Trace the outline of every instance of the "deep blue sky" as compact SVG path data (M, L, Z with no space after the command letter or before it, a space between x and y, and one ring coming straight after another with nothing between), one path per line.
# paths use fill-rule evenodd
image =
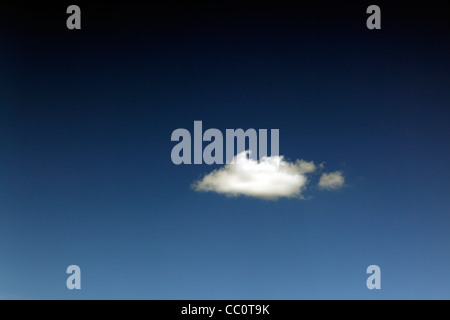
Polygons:
M51 7L6 6L1 15L0 40L0 299L385 299L450 298L450 203L449 199L450 43L448 19L440 7L391 6L378 1L382 11L382 30L370 31L365 26L367 2L278 8L269 5L187 6L171 4L162 9L129 4L110 8L80 3L82 14L82 31L68 31L65 27L65 4ZM291 159L324 162L328 170L343 170L347 186L336 192L319 192L314 188L307 189L308 200L286 199L267 201L242 197L231 198L211 193L197 193L190 188L191 182L218 166L198 165L174 165L170 160L172 130L183 127L193 132L193 120L202 120L205 128L280 128L280 153ZM66 287L66 268L73 263L82 269L82 291L69 291ZM366 288L366 267L372 264L381 266L382 290L372 292Z

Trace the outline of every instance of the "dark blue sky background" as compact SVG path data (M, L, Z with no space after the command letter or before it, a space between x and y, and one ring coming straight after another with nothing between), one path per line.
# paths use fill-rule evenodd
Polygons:
M79 2L82 12L82 31L68 31L65 26L65 3L50 7L7 4L1 13L0 41L0 299L325 299L385 299L450 298L450 203L449 199L450 43L448 18L440 6L389 5L378 1L382 11L382 30L368 31L365 10L370 3L348 1L345 5L283 6L256 4L199 5L192 6L170 3L164 8L135 4L107 7ZM287 199L268 201L242 197L231 198L211 193L197 193L189 188L192 182L218 166L198 165L174 165L170 159L172 131L180 127L193 131L193 120L202 120L204 128L280 128L280 153L290 159L324 162L328 170L343 170L347 185L337 192L319 192L313 186L306 191L309 200ZM82 269L82 291L69 291L66 287L66 268L73 263ZM381 291L366 289L366 267L373 264L381 267Z

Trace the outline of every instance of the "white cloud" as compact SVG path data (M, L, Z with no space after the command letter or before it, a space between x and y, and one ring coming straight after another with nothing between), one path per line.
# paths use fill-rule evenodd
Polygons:
M248 158L250 151L244 151L236 156L231 164L227 164L223 167L213 171L194 183L193 188L197 191L211 191L232 196L242 195L264 199L270 199L274 200L283 197L300 197L308 182L307 174L316 171L316 165L312 162L301 160L293 162L286 161L283 156L275 156L265 157L258 161Z
M330 190L334 190L338 189L344 185L345 179L342 172L340 171L335 171L337 172L325 173L321 175L319 182L319 187L322 189Z

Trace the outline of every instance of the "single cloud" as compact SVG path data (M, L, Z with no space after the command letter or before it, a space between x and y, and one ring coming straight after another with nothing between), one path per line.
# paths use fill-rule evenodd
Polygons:
M345 179L342 172L341 171L337 171L335 172L327 173L323 173L319 181L319 186L321 189L332 190L336 190L343 186L345 181Z
M308 162L303 160L299 160L292 162L285 160L283 156L276 156L264 157L258 161L249 158L250 151L245 151L236 155L231 164L227 164L223 167L213 171L194 183L192 187L197 191L211 191L232 196L236 196L241 195L265 199L275 200L281 197L302 197L301 193L305 188L308 182L307 174L316 171L316 165L312 162Z

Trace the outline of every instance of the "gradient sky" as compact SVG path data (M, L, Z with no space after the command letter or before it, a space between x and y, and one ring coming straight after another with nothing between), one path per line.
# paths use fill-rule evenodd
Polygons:
M133 4L102 6L79 2L82 12L82 30L67 31L65 10L70 3L48 6L40 3L33 6L8 4L1 8L0 32L0 299L450 299L450 151L449 147L450 97L450 32L448 16L442 6L420 7L405 2L397 7L382 2L348 1L344 4L279 6L258 4L186 5L171 3L162 8ZM213 193L199 193L189 188L193 182L219 165L174 165L169 155L175 143L170 141L172 131L180 127L193 131L193 120L202 120L204 128L280 129L280 153L290 159L302 159L324 164L329 171L342 170L347 184L339 191L321 192L312 185L305 193L307 200L291 199L268 201L245 197L231 198ZM81 266L83 289L71 291L66 288L66 267L73 264ZM366 29L366 7L371 4L381 5L382 30ZM381 267L381 291L366 289L366 268L373 263Z

